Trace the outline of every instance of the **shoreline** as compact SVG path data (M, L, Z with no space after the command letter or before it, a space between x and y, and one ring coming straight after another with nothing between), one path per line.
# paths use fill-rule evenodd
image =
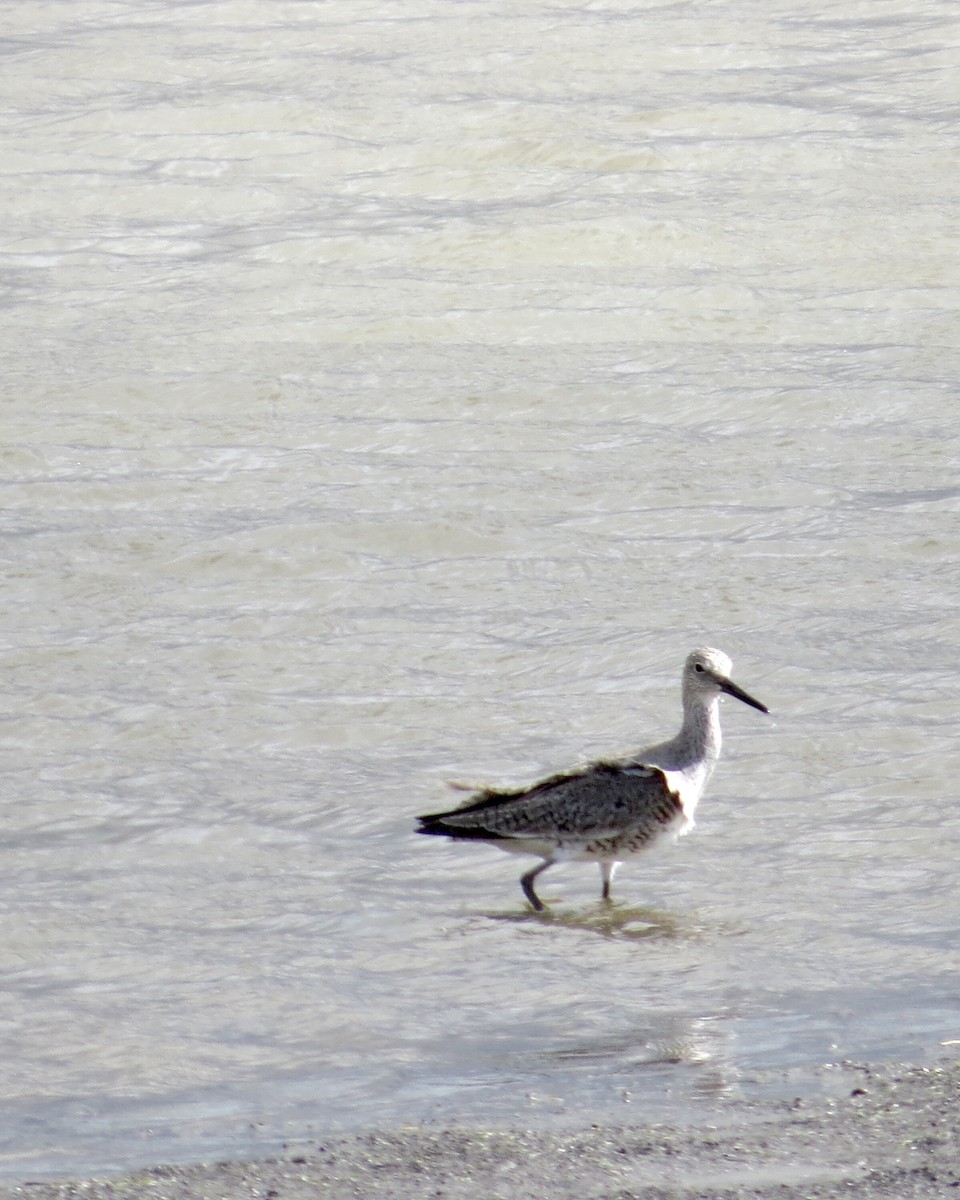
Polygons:
M316 1138L261 1160L156 1167L82 1180L31 1181L0 1184L0 1200L120 1200L148 1195L156 1200L339 1200L350 1195L369 1200L475 1200L480 1194L493 1200L728 1200L732 1197L775 1197L779 1200L827 1200L840 1194L888 1200L960 1195L960 1061L929 1068L860 1067L861 1082L839 1099L731 1100L715 1111L715 1123L692 1126L596 1124L558 1130L427 1127Z

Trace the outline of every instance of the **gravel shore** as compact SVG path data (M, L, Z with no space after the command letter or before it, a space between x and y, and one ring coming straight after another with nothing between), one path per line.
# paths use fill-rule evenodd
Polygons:
M734 1197L774 1197L778 1200L814 1200L849 1196L905 1200L960 1196L960 1063L932 1069L863 1068L862 1081L843 1099L768 1103L732 1100L709 1125L681 1129L666 1126L620 1127L597 1125L562 1131L485 1130L459 1127L381 1132L316 1140L268 1160L152 1168L113 1178L0 1185L0 1200L51 1200L149 1197L158 1200L444 1200L716 1200Z

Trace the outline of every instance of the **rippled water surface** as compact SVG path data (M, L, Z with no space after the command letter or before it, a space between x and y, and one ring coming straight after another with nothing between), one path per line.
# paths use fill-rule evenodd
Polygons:
M956 682L960 540L955 12L948 3L628 4L112 2L51 0L4 16L3 309L0 829L0 1169L13 1176L249 1152L326 1130L450 1120L498 1123L687 1117L710 1098L779 1081L798 1090L814 1067L856 1058L934 1060L960 1039ZM513 782L662 738L677 728L681 659L698 642L721 646L772 717L726 703L724 756L689 839L618 874L613 908L601 908L596 868L571 864L546 876L543 919L522 904L519 858L412 836L413 814L446 804L445 779Z

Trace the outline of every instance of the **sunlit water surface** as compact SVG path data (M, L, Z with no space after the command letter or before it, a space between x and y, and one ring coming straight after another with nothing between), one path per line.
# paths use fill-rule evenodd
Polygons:
M11 1177L270 1150L281 1137L438 1121L684 1120L713 1100L767 1086L803 1090L816 1067L858 1058L934 1060L960 1038L957 701L960 476L957 228L955 11L950 3L626 4L121 2L56 0L4 16L3 309L2 729L0 1167ZM412 836L414 814L456 800L445 779L514 782L672 734L679 720L678 672L685 652L702 641L722 647L772 718L728 701L725 754L691 835L665 854L625 865L605 910L593 866L568 866L545 877L546 916L529 913L516 883L524 860Z

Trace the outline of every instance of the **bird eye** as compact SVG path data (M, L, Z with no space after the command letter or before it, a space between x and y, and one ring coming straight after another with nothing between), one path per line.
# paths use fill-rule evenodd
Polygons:
M704 670L704 666L698 662L694 664L694 670L699 673L702 673Z

